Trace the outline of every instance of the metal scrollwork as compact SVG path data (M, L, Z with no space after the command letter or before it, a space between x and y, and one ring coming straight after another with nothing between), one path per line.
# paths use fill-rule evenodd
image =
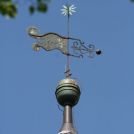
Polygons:
M101 50L97 50L94 45L90 44L91 45L85 45L85 43L79 39L68 37L62 36L56 33L52 33L52 32L42 35L40 35L37 28L33 27L32 27L28 29L28 33L29 35L37 40L36 43L33 44L33 48L35 51L39 51L40 49L41 48L42 48L47 51L50 51L56 49L63 53L63 54L79 58L84 58L82 57L86 54L91 58L93 58L96 52L97 55L101 54ZM68 43L69 41L71 42L70 44Z
M89 45L85 45L85 43L81 41L74 41L72 46L71 47L73 50L73 52L75 56L83 58L83 57L86 53L88 56L88 57L93 58L95 56L96 52L97 51L99 51L94 47L96 46L91 44Z

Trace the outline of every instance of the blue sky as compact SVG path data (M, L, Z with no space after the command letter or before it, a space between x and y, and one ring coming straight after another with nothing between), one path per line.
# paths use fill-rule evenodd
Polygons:
M132 4L127 0L83 0L68 1L77 7L77 13L75 13L71 19L71 29L70 36L81 39L87 43L92 43L103 50L103 55L92 59L87 58L86 55L84 59L79 59L71 58L71 65L73 76L71 77L77 79L81 88L82 92L80 100L78 104L74 109L74 122L79 134L85 134L83 133L94 134L134 134L134 59L134 8L134 4ZM54 32L64 35L67 35L66 24L66 17L61 16L60 9L64 3L65 5L67 0L52 0L49 6L49 11L45 14L36 13L32 16L27 12L27 8L25 5L20 7L19 14L16 19L10 20L6 20L0 16L0 68L0 117L0 134L43 134L47 133L52 134L57 133L61 126L62 122L62 113L58 108L55 96L55 91L58 81L64 78L64 71L67 58L58 51L47 52L43 50L37 53L32 50L32 45L35 41L27 35L26 29L30 26L35 26L39 28L41 33Z

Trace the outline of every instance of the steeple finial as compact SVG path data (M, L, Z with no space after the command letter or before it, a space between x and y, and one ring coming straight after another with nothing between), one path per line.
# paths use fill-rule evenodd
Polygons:
M84 55L88 55L91 58L93 58L95 54L98 55L99 55L102 53L100 49L96 49L96 47L92 44L85 44L81 39L75 38L70 36L70 16L74 13L76 12L76 7L73 5L66 4L68 5L63 5L63 7L61 10L63 15L66 16L67 16L67 35L65 36L59 34L54 32L49 32L45 34L39 34L38 29L35 27L30 27L28 30L28 34L35 39L36 39L36 43L33 44L33 48L35 51L39 51L40 49L41 48L47 51L51 51L56 49L58 50L67 57L66 69L65 74L66 74L66 78L60 81L57 87L55 92L56 98L59 104L64 107L63 122L62 126L58 134L77 134L77 132L73 125L72 108L78 103L81 93L80 88L76 81L76 80L71 79L70 59L70 57L81 58L85 57L84 56Z

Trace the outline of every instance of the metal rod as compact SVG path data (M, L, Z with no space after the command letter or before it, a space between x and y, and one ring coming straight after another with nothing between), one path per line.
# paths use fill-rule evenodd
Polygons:
M64 115L63 119L63 123L73 123L72 114L72 107L68 105L67 104L64 108L64 113L63 117Z
M67 61L67 66L66 70L67 74L66 72L66 78L69 78L71 75L70 70L71 72L70 67L70 61L69 48L69 40L68 38L67 50L68 48ZM67 36L69 39L70 31L70 16L69 11L68 9L67 22ZM67 3L68 7L70 6L68 5Z

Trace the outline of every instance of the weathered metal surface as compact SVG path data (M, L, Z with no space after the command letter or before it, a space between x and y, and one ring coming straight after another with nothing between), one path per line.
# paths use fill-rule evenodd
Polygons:
M64 106L69 105L73 107L74 106L78 103L80 97L81 91L80 93L80 89L76 81L72 79L68 78L66 78L59 82L58 86L57 86L55 94L58 102L61 106Z
M72 115L73 117L72 112L72 107L67 105L64 107L63 122L62 126L58 134L77 134L77 132L75 128L74 127L73 123L73 119Z
M36 39L36 43L33 44L33 48L35 51L39 51L40 49L41 48L42 48L47 51L55 50L56 49L60 51L61 52L66 55L75 57L80 58L84 58L82 57L86 54L91 58L93 58L95 55L96 54L98 55L102 53L97 54L99 53L98 52L94 45L90 44L91 45L85 45L85 44L82 40L75 38L62 36L56 33L51 32L43 35L40 35L37 28L33 27L30 27L28 30L28 34L32 37ZM99 52L101 52L100 50Z

